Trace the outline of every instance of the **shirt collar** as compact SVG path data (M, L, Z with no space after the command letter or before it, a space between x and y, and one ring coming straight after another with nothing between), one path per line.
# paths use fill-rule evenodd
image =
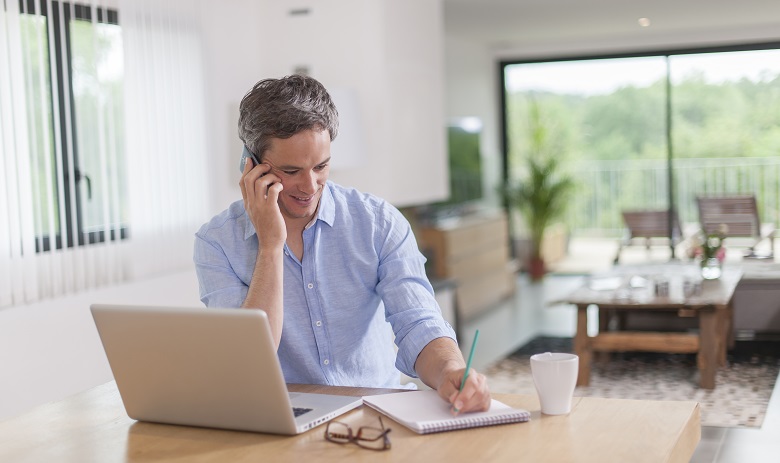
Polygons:
M313 225L317 220L321 220L332 227L335 219L335 203L331 189L331 184L329 180L324 187L321 197L316 216L312 220L306 227L307 229ZM245 240L256 234L256 231L251 221L245 211L244 216L245 225L244 228L244 238Z
M323 190L318 211L317 218L332 227L335 220L335 201L333 196L331 182L327 181Z

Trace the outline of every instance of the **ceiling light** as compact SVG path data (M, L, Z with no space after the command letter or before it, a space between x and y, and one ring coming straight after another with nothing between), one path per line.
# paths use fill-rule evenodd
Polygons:
M638 24L642 27L649 27L650 25L650 19L648 18L643 17L638 19Z

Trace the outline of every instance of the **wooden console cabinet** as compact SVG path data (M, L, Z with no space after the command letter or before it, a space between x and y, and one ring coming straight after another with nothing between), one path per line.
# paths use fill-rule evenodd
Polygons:
M516 286L515 272L510 255L507 218L504 213L497 212L490 215L478 215L449 219L434 226L422 227L418 236L420 247L428 257L430 277L441 279L453 279L457 282L456 297L457 321L462 322L478 315L514 293Z

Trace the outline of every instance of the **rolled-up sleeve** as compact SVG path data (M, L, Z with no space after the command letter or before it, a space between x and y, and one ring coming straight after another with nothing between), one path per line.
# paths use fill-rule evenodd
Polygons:
M212 242L200 233L196 233L193 256L197 275L199 283L200 299L207 307L218 308L233 308L240 307L246 297L248 287L236 274L222 248L217 244Z
M442 337L448 337L456 341L455 331L443 318L432 288L424 269L425 259L419 250L414 235L408 222L394 207L387 205L383 214L377 220L382 220L375 238L380 257L377 291L384 301L386 319L391 325L395 334L395 342L398 347L395 367L410 377L417 377L414 367L417 358L424 347L433 340Z

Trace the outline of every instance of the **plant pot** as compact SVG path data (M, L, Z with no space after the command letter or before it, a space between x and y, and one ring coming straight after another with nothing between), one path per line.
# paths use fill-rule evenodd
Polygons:
M546 273L545 263L543 259L537 256L538 257L530 257L528 263L528 271L531 281L539 281L543 279Z

